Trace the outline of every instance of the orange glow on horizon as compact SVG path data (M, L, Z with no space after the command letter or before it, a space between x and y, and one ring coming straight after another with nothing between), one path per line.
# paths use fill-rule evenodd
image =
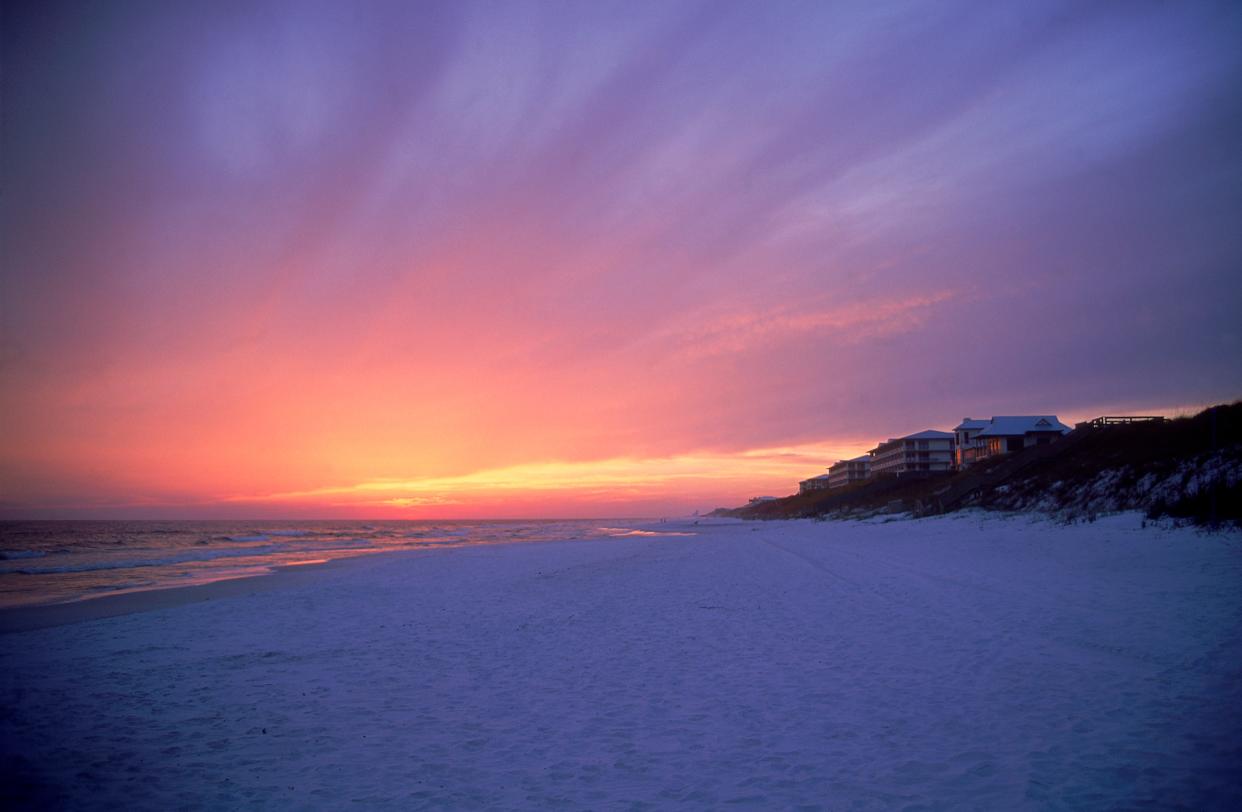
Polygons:
M344 518L406 518L599 517L682 513L740 504L750 497L762 494L784 495L796 491L798 481L824 472L832 461L861 454L869 444L856 442L848 445L824 443L729 453L695 453L662 458L619 458L585 461L551 461L522 464L444 476L375 479L296 490L240 492L189 502L174 497L112 502L100 500L89 506L97 509L124 508L160 513L161 508L210 508L240 515L337 517Z
M816 462L858 455L863 446L806 445L794 448L752 450L736 454L701 454L652 459L619 458L595 461L530 463L454 476L402 480L386 479L301 491L231 496L221 501L238 504L311 504L368 511L397 509L419 513L442 512L447 507L468 511L479 505L508 504L520 507L535 505L618 504L725 499L730 505L761 492L789 493L799 480L823 472L829 461L814 469Z

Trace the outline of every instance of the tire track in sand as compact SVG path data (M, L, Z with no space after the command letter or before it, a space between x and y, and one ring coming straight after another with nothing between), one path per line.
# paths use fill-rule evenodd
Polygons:
M884 605L890 606L897 605L922 610L928 608L922 604L897 596L879 588L875 585L852 579L825 565L821 561L802 553L788 548L770 539L761 539L765 544L782 552L821 572L851 588L856 594L869 596Z

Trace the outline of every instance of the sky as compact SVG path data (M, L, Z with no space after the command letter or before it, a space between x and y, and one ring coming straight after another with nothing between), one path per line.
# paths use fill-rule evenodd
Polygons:
M1177 413L1242 397L1242 4L1231 2L772 2L251 2L4 3L0 175L0 517L479 517L672 515L796 491L796 482L890 437L996 414L1058 414L1066 423L1107 413Z

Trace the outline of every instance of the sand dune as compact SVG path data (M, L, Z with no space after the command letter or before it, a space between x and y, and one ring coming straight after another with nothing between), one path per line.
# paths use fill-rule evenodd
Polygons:
M10 801L90 807L339 807L355 802L393 808L639 808L732 806L837 809L1238 807L1242 793L1236 774L1242 730L1242 537L1139 527L1135 516L1079 526L968 516L885 524L784 522L652 526L698 534L453 549L369 557L285 579L255 579L214 599L0 636L3 761Z

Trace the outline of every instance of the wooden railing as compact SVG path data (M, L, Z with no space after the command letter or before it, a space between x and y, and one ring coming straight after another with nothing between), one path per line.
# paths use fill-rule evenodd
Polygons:
M1153 422L1160 423L1166 419L1162 416L1102 416L1088 422L1088 425L1093 428L1101 428L1109 426Z

